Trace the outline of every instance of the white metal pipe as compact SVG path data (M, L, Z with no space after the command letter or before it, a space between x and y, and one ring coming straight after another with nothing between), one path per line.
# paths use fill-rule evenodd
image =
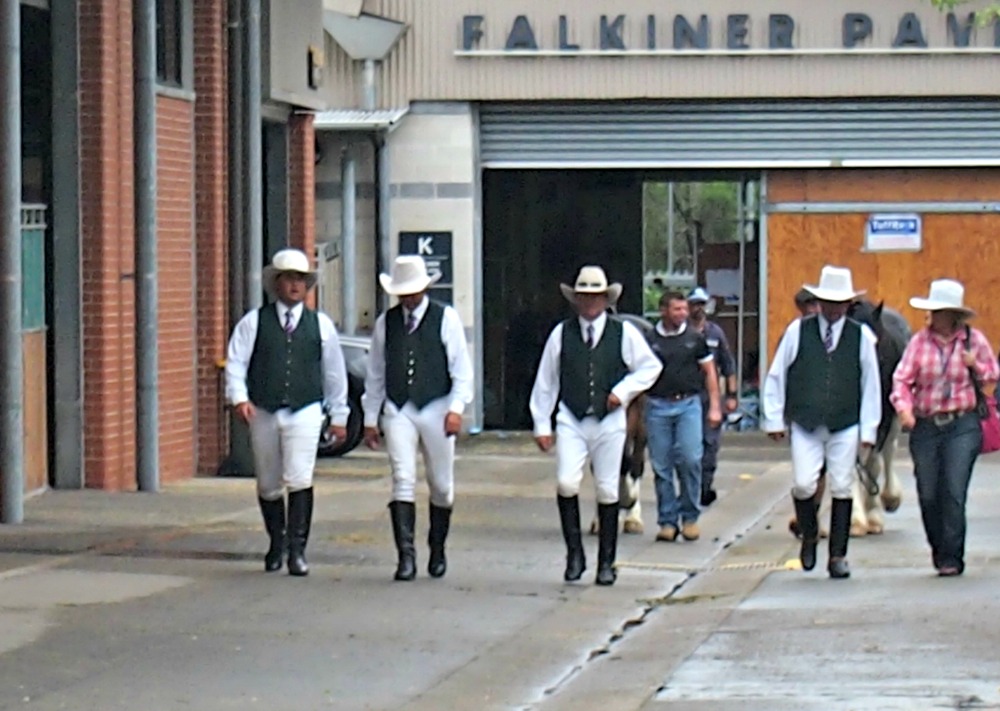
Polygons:
M341 253L342 329L345 334L354 335L357 331L357 250L356 227L357 221L356 198L356 162L351 150L348 148L343 151L341 158L342 203L341 218Z
M378 103L378 98L376 80L376 62L372 59L365 59L363 65L363 108L368 111L374 111Z

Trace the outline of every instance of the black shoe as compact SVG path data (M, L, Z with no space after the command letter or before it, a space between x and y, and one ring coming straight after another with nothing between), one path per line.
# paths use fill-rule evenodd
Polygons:
M708 507L717 500L717 492L713 489L709 489L702 491L700 502L702 507Z
M618 531L618 503L610 504L598 504L598 515L600 528L599 535L598 569L595 581L597 585L609 586L614 584L616 580L615 562Z
M313 507L313 488L288 493L288 533L289 541L288 570L290 575L297 576L308 576L309 568L304 554L310 532Z
M579 501L578 497L565 497L559 496L557 500L559 509L562 530L567 549L567 562L564 574L564 581L569 582L578 581L586 569L586 565L580 526ZM614 529L617 533L617 509Z
M850 526L853 504L852 499L842 499L834 498L832 501L829 546L829 556L828 571L831 578L841 579L850 577L850 569L846 558L848 546Z
M415 514L415 504L411 502L394 501L389 504L393 529L394 538L398 554L398 563L394 578L398 581L412 581L416 575L416 556L414 542Z
M449 531L452 509L437 506L430 504L430 528L428 538L430 553L428 568L428 574L434 578L439 578L445 575L447 568L447 562L445 554L445 542Z
M285 544L286 526L285 503L283 497L273 501L269 501L258 497L259 503L267 532L270 538L270 546L264 558L266 572L273 572L279 570L282 566Z
M803 570L807 571L814 570L816 563L816 551L818 540L818 522L814 496L807 499L798 499L793 497L798 527L801 534L802 541L800 551L800 559Z

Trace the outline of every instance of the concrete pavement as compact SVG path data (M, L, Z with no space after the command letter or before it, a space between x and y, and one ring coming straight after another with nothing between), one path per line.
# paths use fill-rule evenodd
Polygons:
M991 547L1000 530L992 515L1000 501L1000 465L983 459L974 479L970 508L969 571L960 579L938 580L931 570L911 488L884 536L851 542L852 580L832 582L821 569L809 574L783 568L798 546L787 532L789 472L784 451L745 437L730 437L718 477L721 499L704 515L701 541L666 544L653 542L655 515L651 485L644 487L646 535L620 537L618 583L612 588L595 587L596 539L587 539L588 568L582 585L562 584L563 549L554 499L554 463L520 437L464 440L458 467L458 501L449 546L449 573L442 581L426 577L426 501L418 503L419 578L412 584L391 582L395 556L385 508L389 484L382 455L361 453L321 464L309 558L313 572L305 579L261 572L265 542L250 480L200 479L168 487L161 495L54 491L27 501L25 525L0 528L0 708L81 709L511 709L571 709L998 708L999 568ZM586 490L584 512L593 511L592 491Z

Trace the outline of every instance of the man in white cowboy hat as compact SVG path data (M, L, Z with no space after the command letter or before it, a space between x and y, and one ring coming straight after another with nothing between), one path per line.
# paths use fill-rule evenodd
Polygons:
M696 287L688 296L689 322L693 329L702 334L713 357L717 374L726 385L726 395L724 401L726 414L735 412L739 406L736 362L724 330L718 323L708 318L707 307L710 300L708 292L703 287ZM705 419L703 430L703 453L702 457L700 503L704 507L710 506L718 497L713 485L722 434L721 426L712 426L708 419L710 401L707 388L703 388L701 394L702 408Z
M591 462L597 493L599 528L597 585L612 585L617 577L614 567L617 546L619 479L626 434L626 409L633 398L653 385L662 367L636 326L607 316L609 303L617 302L622 284L609 284L601 266L583 266L573 287L561 283L562 294L573 304L578 316L563 321L551 331L544 348L528 406L534 422L534 437L540 449L547 452L555 445L557 455L558 505L562 530L567 549L566 582L579 580L586 567L580 527L579 492L588 456ZM551 418L557 405L556 435L553 439Z
M854 290L850 269L825 265L818 285L804 287L819 300L820 313L792 321L783 335L764 384L762 401L763 429L774 439L782 439L789 426L794 480L792 493L802 540L800 556L803 570L815 568L817 542L819 538L816 494L820 470L825 462L832 496L828 573L833 578L847 578L850 574L847 552L852 506L852 484L860 448L873 448L881 416L881 392L875 335L867 327L845 317L851 301L866 292Z
M428 275L424 260L418 255L397 256L390 274L380 274L380 282L385 292L398 298L399 303L376 319L362 403L364 411L364 440L374 450L380 446L379 417L393 476L392 498L389 506L398 559L395 580L409 581L417 575L414 536L416 514L415 495L418 451L422 451L430 494L430 511L428 575L438 578L446 573L445 545L454 503L454 469L455 437L460 431L464 409L473 399L473 372L462 323L455 308L428 299L427 289L440 278L440 274Z
M274 302L246 314L237 324L229 342L225 373L227 397L239 418L248 424L253 452L259 502L271 545L265 557L265 570L269 572L281 569L287 534L288 572L296 576L308 575L308 565L304 555L311 525L313 505L313 470L326 407L331 415L331 434L337 439L344 440L349 412L347 401L348 384L343 354L335 326L328 316L305 306L304 300L318 279L305 253L296 249L280 249L262 272L262 285ZM287 518L283 490L288 489Z

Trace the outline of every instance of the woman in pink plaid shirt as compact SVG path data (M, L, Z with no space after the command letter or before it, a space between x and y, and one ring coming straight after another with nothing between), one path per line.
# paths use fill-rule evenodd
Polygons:
M910 306L930 312L928 325L913 336L894 374L891 400L899 415L902 428L911 430L909 448L912 456L923 523L932 554L932 561L940 576L955 576L963 573L966 530L965 506L972 470L983 442L976 406L976 394L970 371L974 372L979 384L995 383L1000 373L995 355L984 333L965 324L975 312L964 305L964 286L957 281L944 279L932 281L928 297L910 299Z

